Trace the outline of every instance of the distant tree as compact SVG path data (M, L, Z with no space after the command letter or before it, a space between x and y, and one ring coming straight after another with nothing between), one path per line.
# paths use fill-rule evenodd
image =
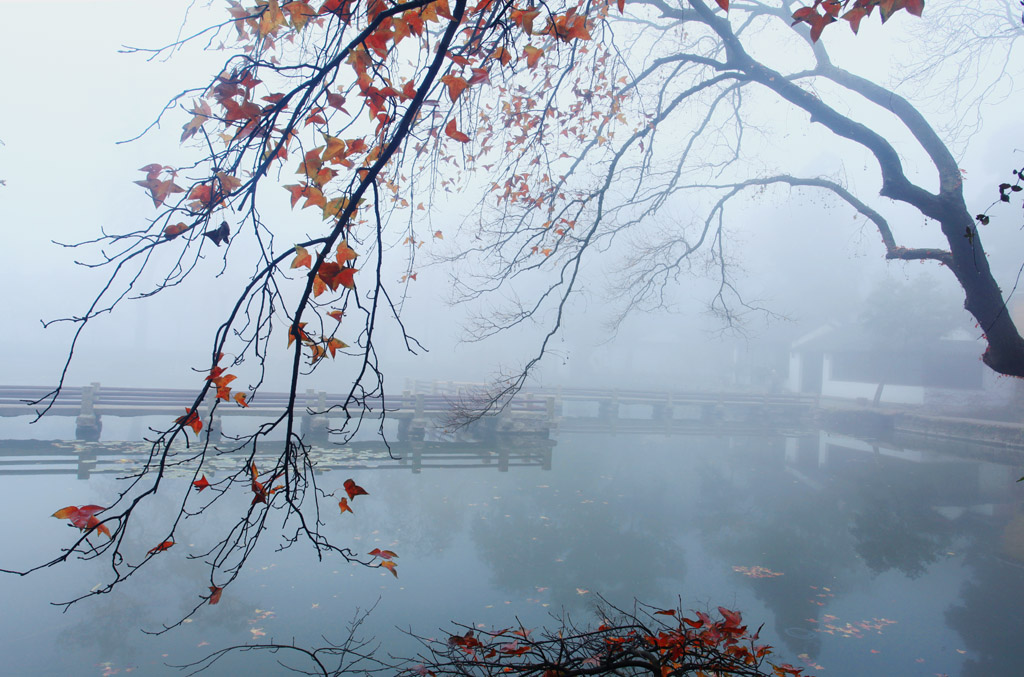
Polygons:
M462 301L505 292L519 302L479 321L477 338L535 321L544 326L534 355L481 399L476 416L495 412L519 390L558 332L585 260L604 251L619 256L619 301L626 311L664 306L677 279L691 271L718 279L711 308L731 323L746 306L729 273L725 211L745 194L778 187L829 193L877 228L888 259L936 261L950 269L964 290L965 304L988 336L985 363L1003 374L1024 375L1024 342L1010 318L962 191L961 173L951 152L916 108L897 93L835 65L818 37L838 18L855 29L876 6L884 20L900 9L920 13L921 0L818 0L806 7L777 3L685 0L514 2L507 0L324 0L256 0L251 6L230 0L226 19L188 38L228 52L223 67L210 81L176 95L166 110L186 109L181 140L196 151L196 162L182 168L151 162L138 181L158 210L153 220L128 233L104 234L86 243L101 250L93 265L109 271L109 279L84 313L64 320L76 325L68 362L86 325L128 299L143 299L175 289L191 276L249 268L212 340L193 403L168 428L155 432L149 464L104 505L69 505L54 514L83 531L48 567L73 557L110 559L110 579L91 594L102 594L172 548L191 517L230 496L243 500L234 527L204 550L211 580L195 589L195 610L216 602L241 570L274 511L292 530L284 545L306 542L316 551L396 571L393 552L361 553L330 541L323 528L328 520L349 519L353 501L367 493L352 477L341 486L323 487L298 424L301 380L331 360L347 392L337 433L348 441L367 412L381 410L386 383L376 349L379 331L391 331L418 350L401 317L406 292L419 275L420 247L442 242L454 246L446 260ZM903 247L882 210L834 178L797 175L784 166L788 148L803 142L775 139L778 156L751 155L750 138L772 145L763 111L781 106L798 119L798 136L817 124L838 151L859 148L876 162L883 197L910 205L942 232L948 248ZM269 353L287 349L289 401L253 432L214 447L208 425L220 406L246 407L260 396ZM190 473L191 485L155 543L138 546L134 529L137 508L162 488L171 467ZM430 224L430 215L476 191L483 193L476 216L459 234ZM264 218L260 203L268 193L314 213L305 232ZM900 153L923 152L939 179L932 191L905 174ZM879 111L913 137L910 149L886 135L864 108ZM212 457L237 459L230 474L208 479ZM691 222L668 216L685 199L699 212ZM398 257L406 269L397 282L385 277L386 263ZM57 389L37 403L42 416L63 388L66 363ZM282 187L275 179L282 170L298 177ZM256 453L273 450L265 464Z
M874 343L873 348L877 350L904 351L933 346L937 341L956 329L966 329L965 318L956 308L944 303L945 297L936 279L927 274L914 277L911 281L887 279L877 284L864 301L864 308L860 315L860 321L866 332Z

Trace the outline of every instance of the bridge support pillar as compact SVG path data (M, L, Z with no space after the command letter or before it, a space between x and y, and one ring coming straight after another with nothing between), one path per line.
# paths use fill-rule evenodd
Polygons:
M616 429L619 416L619 401L618 394L616 393L609 398L599 401L598 410L598 416L600 420L607 423L613 433Z
M209 422L209 430L208 434L210 443L218 444L223 440L222 416L218 415L217 416L206 418Z
M77 479L84 480L88 479L95 468L97 460L97 456L92 449L78 451L78 462L76 475Z
M423 441L425 437L426 421L420 418L404 417L398 420L398 439L402 442L408 442Z
M83 441L99 441L102 429L102 423L100 415L95 409L95 404L98 399L100 387L100 383L94 382L82 389L80 413L76 419L76 440Z
M301 433L305 444L311 444L327 445L329 436L329 420L326 414L326 395L324 391L317 392L309 388L306 392L306 411L301 420Z

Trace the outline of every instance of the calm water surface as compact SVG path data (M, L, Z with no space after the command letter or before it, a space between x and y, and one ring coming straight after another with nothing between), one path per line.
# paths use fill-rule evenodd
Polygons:
M452 620L489 626L552 624L551 613L588 619L598 594L620 605L637 598L656 605L738 609L784 659L820 675L995 676L1021 675L1019 651L1024 644L1024 484L1015 484L1022 467L974 460L931 448L876 445L845 436L816 433L790 438L562 434L548 454L509 454L509 468L499 454L451 459L424 456L422 468L360 456L357 469L333 469L320 480L329 491L351 476L372 493L354 502L355 514L328 514L328 533L364 552L378 546L399 552L399 577L333 560L318 561L308 547L276 552L269 538L217 606L204 608L191 622L157 638L143 633L174 622L206 592L207 573L183 555L200 550L221 517L213 514L189 521L174 549L113 593L84 601L65 612L49 603L83 593L106 578L103 568L80 562L25 577L1 576L0 644L7 675L182 674L173 668L225 645L272 640L314 646L343 638L354 611L377 603L361 634L376 637L384 651L408 656L415 647L403 630L439 636ZM2 567L27 566L53 556L73 532L49 514L68 504L105 503L117 490L113 473L79 479L72 464L61 474L8 474L13 470L41 472L44 465L10 464L11 443L6 443L0 477L7 515L0 525ZM264 654L217 665L205 674L283 675L275 658ZM152 513L152 533L138 532L139 546L162 539L159 521L176 510L169 491Z

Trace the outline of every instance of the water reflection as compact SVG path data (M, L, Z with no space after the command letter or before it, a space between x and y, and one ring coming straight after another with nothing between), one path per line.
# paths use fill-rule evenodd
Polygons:
M205 534L223 517L213 514L191 521L188 538L150 569L117 590L60 615L45 602L83 592L102 579L102 570L87 563L33 577L0 579L0 593L22 613L0 619L4 655L17 674L96 675L133 665L144 674L164 674L163 664L193 661L210 648L273 637L313 645L343 626L355 608L381 601L368 626L393 652L404 646L395 625L427 633L451 620L507 626L515 617L532 626L563 610L581 618L598 593L619 604L636 597L653 602L735 606L752 622L766 622L761 636L781 650L783 658L825 675L1015 675L1016 649L1024 640L1019 614L1024 605L1024 526L1019 467L909 444L880 443L820 432L787 437L563 435L559 441L499 448L423 444L396 449L403 461L391 461L382 450L369 447L319 450L320 482L328 491L352 475L372 492L351 514L327 520L331 536L363 550L384 546L399 551L399 579L334 561L319 562L301 547L278 554L269 542L252 557L253 567L193 622L157 639L139 633L176 620L208 585L201 565L182 556L203 549ZM100 501L113 492L112 472L130 470L135 452L130 445L97 445L0 443L0 482L9 501L20 506L19 519L0 524L6 566L40 559L54 552L67 534L48 515L67 502ZM207 674L232 674L238 664L227 663ZM226 472L234 459L221 457Z

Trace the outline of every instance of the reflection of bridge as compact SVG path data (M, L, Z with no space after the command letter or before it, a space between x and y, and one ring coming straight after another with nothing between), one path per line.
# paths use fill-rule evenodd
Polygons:
M528 439L496 446L492 444L417 442L391 444L391 455L383 442L356 442L343 446L313 447L310 453L317 474L338 470L408 470L416 474L426 469L453 469L492 468L502 473L518 467L537 467L547 471L551 469L554 441L542 439ZM0 476L49 475L74 475L83 480L100 473L121 476L131 475L141 470L149 455L150 445L144 442L117 442L105 443L72 441L0 440ZM209 473L237 471L239 463L237 455L223 453L207 455L203 468ZM189 469L170 466L167 475L190 475ZM182 446L178 453L187 458L189 452ZM268 452L265 457L269 461L277 456ZM257 456L257 465L264 456Z
M711 432L724 427L733 432L805 426L818 406L813 396L776 393L681 392L571 388L524 389L500 414L477 421L467 432L475 438L489 441L501 437L548 437L553 430L637 433L691 433L701 430ZM192 405L196 391L182 390L103 387L95 383L83 388L66 388L48 415L76 417L76 437L81 440L98 440L104 416L126 417L161 416L172 420ZM403 394L366 400L369 416L385 416L398 422L398 439L404 441L422 440L458 407L468 407L485 400L486 394L479 384L411 381ZM345 419L345 396L310 390L296 398L295 408L305 439L317 443L327 442L331 419ZM215 441L220 439L221 422L224 416L247 416L265 419L278 416L288 407L288 394L260 391L244 409L228 402L217 407L210 430ZM47 394L47 387L0 386L0 416L30 415L33 410L24 403ZM213 392L198 413L209 427Z

